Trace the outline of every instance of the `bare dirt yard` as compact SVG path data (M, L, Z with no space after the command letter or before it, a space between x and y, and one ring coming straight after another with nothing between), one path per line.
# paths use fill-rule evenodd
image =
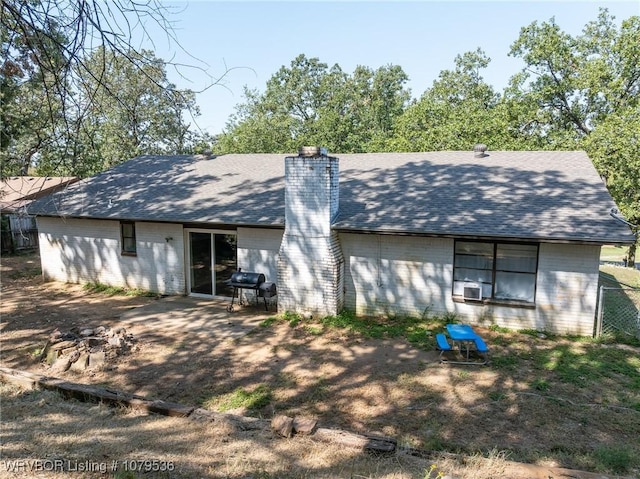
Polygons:
M485 327L477 328L492 349L490 366L440 365L432 336L453 318L423 318L410 327L400 318L372 319L356 328L337 322L306 321L289 317L268 319L245 336L220 339L205 332L153 326L149 331L136 329L134 348L94 369L56 372L56 377L216 411L269 419L278 414L316 418L322 427L395 437L400 446L392 456L369 455L299 437L283 439L268 431L243 430L230 423L200 423L63 400L48 391L27 392L2 384L2 451L0 477L64 477L55 471L32 471L35 462L23 463L17 471L15 460L78 460L74 477L252 477L256 478L287 477L436 477L438 472L461 478L515 477L562 477L558 468L580 469L594 474L573 472L573 477L637 476L640 472L640 349L636 347ZM165 299L91 292L78 285L42 282L37 254L1 258L1 366L53 376L50 366L38 359L52 331L102 327L119 328L122 314ZM124 467L122 461L135 459L171 461L172 470L149 472ZM117 471L87 470L119 461ZM406 325L401 335L393 328L394 320ZM415 457L415 449L433 452L429 457ZM535 464L538 468L519 467L510 461Z

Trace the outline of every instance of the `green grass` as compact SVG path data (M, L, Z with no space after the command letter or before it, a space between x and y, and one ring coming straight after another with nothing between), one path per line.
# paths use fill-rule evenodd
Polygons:
M630 287L635 288L640 287L640 270L633 268L627 268L618 266L606 265L602 265L600 268L600 284L606 287Z
M434 344L433 333L442 330L445 324L456 321L455 316L449 315L442 317L428 317L424 315L420 318L408 316L397 316L392 319L382 318L360 317L349 311L345 311L336 316L329 316L321 319L321 324L329 329L344 329L358 333L367 338L376 339L404 338L415 346L431 348Z
M625 256L627 256L628 246L608 246L606 245L601 248L600 261L612 261L621 262Z
M268 318L259 323L259 326L262 327L268 327L272 325L278 321L280 319L279 318L275 316L272 316Z
M108 296L119 296L142 297L157 297L158 294L146 290L134 288L132 289L107 285L97 282L90 282L83 285L83 289L91 293L95 293L104 294Z
M596 463L596 469L602 471L611 471L617 474L624 474L640 464L640 458L635 457L631 448L627 446L618 445L614 447L605 445L597 448L592 455Z
M258 410L266 406L271 402L273 395L271 390L266 384L261 384L252 390L248 390L243 388L238 388L227 394L212 397L203 401L203 407L216 410L222 412L239 408L246 408L250 410Z

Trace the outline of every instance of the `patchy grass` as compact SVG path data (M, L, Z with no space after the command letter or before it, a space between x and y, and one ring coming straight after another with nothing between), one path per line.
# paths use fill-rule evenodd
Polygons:
M397 437L401 451L384 457L362 454L298 437L288 440L275 438L271 431L245 431L217 421L202 423L176 418L139 417L130 412L64 402L42 393L15 394L1 389L3 424L2 459L20 458L65 457L99 461L127 457L173 459L178 469L174 477L194 478L249 477L364 477L425 478L432 462L414 463L409 448L444 452L430 456L440 471L453 477L528 477L505 472L505 456L511 460L638 477L640 467L640 347L613 343L611 338L597 340L486 326L477 327L491 349L489 366L476 367L438 364L433 335L458 318L425 314L415 318L358 318L347 312L339 317L312 320L294 315L267 318L252 334L230 341L216 341L214 331L203 330L195 334L175 323L154 329L139 351L122 358L115 368L83 376L81 381L187 405L205 404L213 409L246 408L248 415L270 418L275 414L317 417L321 426ZM30 354L44 343L51 330L61 324L84 325L89 317L107 325L115 325L123 305L149 302L145 299L89 295L78 286L59 288L28 281L3 289L3 365L19 365L40 371ZM64 380L79 381L70 370L62 375ZM496 470L486 469L493 450ZM456 454L464 454L458 464L446 462Z
M83 285L83 288L86 292L103 294L109 296L119 296L142 297L156 297L160 295L146 290L134 288L127 288L111 286L97 282L90 282Z
M440 471L460 477L489 477L496 467L504 469L505 462L497 463L480 460L466 466L465 459L444 455L427 459L414 457L402 451L387 455L364 454L357 449L319 442L303 437L286 440L278 437L269 430L245 430L230 421L201 422L182 418L140 414L130 410L63 399L52 391L24 391L0 382L0 396L2 400L2 436L11 440L2 443L3 474L21 478L34 478L34 471L26 467L20 472L8 474L5 467L9 461L31 462L64 458L64 463L106 465L108 473L53 470L38 474L51 479L63 479L71 476L80 479L96 479L104 477L119 479L134 479L151 478L212 479L248 477L268 479L293 479L321 477L356 477L361 478L392 477L396 479L435 478ZM171 472L152 472L125 470L124 460L130 461L156 461L171 468ZM430 466L436 460L437 469Z
M266 384L261 384L249 391L243 388L238 388L231 392L220 396L215 396L207 400L203 401L203 407L221 412L224 412L233 409L243 408L249 410L258 410L268 405L272 399L272 391Z
M429 317L425 315L419 318L409 316L379 317L367 317L357 316L351 311L346 310L335 316L329 316L319 319L307 319L296 313L286 312L278 317L269 317L259 325L263 327L268 327L280 321L286 321L292 329L301 324L310 335L320 335L326 332L335 331L344 331L348 333L356 334L369 339L386 339L403 338L413 345L431 350L435 343L433 337L434 333L443 330L447 323L457 322L458 318L455 314Z
M0 268L2 277L14 281L21 281L34 279L42 275L41 264L40 259L37 253L29 252L25 253L19 253L7 255L2 255L3 263Z

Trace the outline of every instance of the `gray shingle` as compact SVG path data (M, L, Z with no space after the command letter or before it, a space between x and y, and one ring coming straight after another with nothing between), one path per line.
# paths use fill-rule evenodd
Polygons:
M634 241L629 228L613 219L608 212L615 205L585 152L539 152L491 152L483 158L475 158L472 152L392 153L334 155L340 158L340 213L333 227L344 230L369 231L461 236L495 237L605 243L621 243ZM71 186L48 201L38 201L30 210L39 214L78 217L221 224L280 226L284 224L284 154L255 154L250 155L228 155L209 158L198 156L144 156L135 158L101 174Z

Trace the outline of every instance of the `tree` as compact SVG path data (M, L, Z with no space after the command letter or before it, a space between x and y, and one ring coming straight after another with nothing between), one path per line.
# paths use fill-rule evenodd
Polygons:
M126 57L103 49L99 49L84 60L85 68L92 73L82 90L75 94L75 110L67 112L67 124L62 130L72 132L67 138L43 150L37 166L41 174L63 173L84 176L94 174L140 154L170 154L185 153L193 139L189 131L189 125L184 118L185 112L198 113L194 93L188 90L181 91L168 81L164 62L157 58L138 68L128 60L140 55L150 59L155 58L152 52L129 52Z
M25 172L36 157L49 174L87 174L95 170L98 152L93 146L91 131L86 120L93 105L99 103L124 105L129 99L117 96L129 94L123 84L113 89L97 66L96 56L104 55L106 69L110 55L136 73L138 78L152 86L157 95L171 97L169 103L194 115L198 114L191 93L178 91L163 75L157 75L159 60L149 51L136 52L131 43L154 42L148 35L148 26L153 23L159 26L173 43L179 46L170 19L171 9L158 0L147 0L143 2L108 2L73 0L2 0L0 7L0 35L2 39L2 57L0 65L0 81L2 88L2 175ZM186 148L193 133L186 130L172 140ZM176 133L175 124L166 126ZM113 164L113 155L104 164ZM87 158L92 165L81 165ZM93 94L99 95L95 101L89 97ZM143 141L138 141L140 147L147 146ZM212 79L212 84L218 83L219 79ZM175 111L170 118L177 118Z
M490 60L481 49L455 57L455 70L443 70L430 88L426 90L420 99L409 106L397 122L393 138L389 143L389 149L404 151L471 150L475 143L489 143L490 149L504 149L509 143L509 132L506 122L505 111L500 108L501 96L481 77L481 71L489 65Z
M300 55L291 62L291 67L282 67L268 80L264 94L245 90L245 102L237 106L235 115L228 122L225 133L219 139L218 152L295 152L301 145L318 144L336 152L377 151L391 133L393 124L404 108L409 99L409 92L403 88L408 78L400 67L390 65L375 70L359 65L352 75L347 75L337 64L330 68L318 59Z
M611 113L638 104L640 87L640 17L632 17L622 22L619 31L615 26L612 18L604 8L597 20L587 24L581 35L573 37L562 31L553 18L548 22L538 23L534 22L521 30L520 35L511 48L510 55L520 57L527 63L522 73L521 84L528 96L537 105L539 122L546 127L538 134L563 134L567 131L577 142L587 136Z
M608 188L624 216L631 224L636 225L633 229L636 235L640 235L640 230L637 226L640 225L640 154L640 106L628 108L609 114L585 140L584 145L598 170L605 180ZM629 248L627 256L630 268L635 265L637 242Z
M58 119L62 116L62 104L59 96L53 93L63 87L56 83L57 79L51 72L60 69L65 62L63 54L57 46L62 37L54 23L50 21L42 27L46 30L25 32L16 39L10 40L17 26L10 18L5 18L4 3L2 9L2 23L0 27L0 36L2 40L3 54L0 66L0 173L4 176L11 174L27 174L33 158L42 147L51 141L51 119ZM46 59L49 68L43 68L37 60L40 56ZM7 47L12 44L12 48Z
M519 120L531 128L534 134L548 142L553 148L584 148L589 154L602 177L606 179L609 190L629 221L637 225L640 218L640 163L637 156L639 131L638 110L640 104L640 15L623 20L618 28L607 10L603 9L596 20L588 23L581 34L574 37L562 31L553 19L540 24L534 22L521 30L520 35L511 48L511 55L522 57L527 66L518 77L519 92L515 95L525 99L528 106L528 121L525 114ZM629 250L629 257L633 261L635 245Z

